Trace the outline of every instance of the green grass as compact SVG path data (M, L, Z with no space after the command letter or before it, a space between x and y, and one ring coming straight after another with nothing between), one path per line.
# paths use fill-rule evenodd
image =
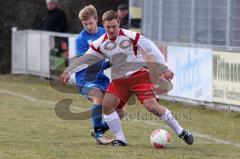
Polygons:
M171 134L171 143L168 148L159 150L152 148L149 141L149 136L154 129L161 127L166 124L156 118L149 119L149 115L139 103L127 107L127 116L123 121L123 127L129 142L129 147L113 147L96 145L94 141L89 134L91 127L90 120L78 121L69 121L63 120L56 116L54 107L56 102L67 97L74 99L72 112L81 112L82 108L87 109L90 107L90 102L78 95L67 94L59 93L50 87L47 80L43 80L36 77L28 76L22 76L9 75L0 77L0 159L99 159L105 159L109 158L116 159L120 159L124 158L131 159L196 159L216 159L224 158L239 159L240 155L240 148L233 145L221 144L203 137L196 137L195 145L189 146L173 134L173 130L167 129ZM175 115L183 126L188 129L199 134L208 135L211 137L222 140L230 141L236 144L240 145L240 113L211 110L200 107L189 107L179 103L173 103L162 101L160 103L167 106ZM19 95L32 96L31 100L27 100ZM12 91L19 94L11 94ZM110 131L106 134L111 136ZM141 119L136 122L134 119Z

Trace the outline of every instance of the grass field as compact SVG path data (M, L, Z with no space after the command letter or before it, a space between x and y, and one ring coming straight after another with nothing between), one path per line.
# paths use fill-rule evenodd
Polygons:
M36 77L26 76L2 75L0 78L0 159L109 159L121 159L125 158L130 159L217 159L223 158L240 159L240 113L210 110L200 107L191 107L178 103L172 103L164 101L160 101L161 104L165 105L173 112L175 116L184 127L192 131L196 137L196 141L194 145L188 147L184 142L174 135L173 131L167 128L163 122L149 115L140 104L131 105L127 107L127 113L126 117L123 121L123 126L129 143L129 147L113 147L96 145L89 133L91 129L90 120L63 120L55 115L55 105L58 101L67 97L74 99L72 111L76 113L89 108L90 104L87 100L78 95L66 94L60 93L50 87L47 80L40 79ZM171 143L168 148L159 150L152 148L149 141L149 137L152 131L157 128L167 129L171 134ZM107 135L112 135L108 131Z

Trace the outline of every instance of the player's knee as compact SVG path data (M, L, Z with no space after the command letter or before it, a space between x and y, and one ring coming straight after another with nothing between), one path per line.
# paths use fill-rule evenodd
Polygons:
M117 104L118 106L119 100L115 99L117 100L115 100L108 98L104 98L102 102L103 110L104 114L110 114L115 111Z
M102 98L94 97L92 97L93 104L98 105L102 105Z
M90 97L91 95L91 98L102 100L103 99L103 95L104 95L101 90L97 88L94 88L90 90L89 95Z

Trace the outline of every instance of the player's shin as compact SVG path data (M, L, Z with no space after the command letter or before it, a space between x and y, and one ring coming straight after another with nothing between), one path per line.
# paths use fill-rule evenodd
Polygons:
M180 125L176 120L169 110L166 108L165 107L165 112L161 117L160 115L160 119L164 121L168 126L174 130L177 135L180 135L182 133L183 129Z
M106 121L105 120L102 124L102 132L105 133L108 129L109 131L109 127Z
M123 142L127 143L124 133L122 129L121 122L119 117L116 111L113 112L113 113L106 115L104 115L104 118L113 134L114 134L116 139L119 140L123 141Z
M102 129L102 106L100 105L96 105L94 104L92 108L92 122L95 134L95 138L97 139L98 138L103 134Z

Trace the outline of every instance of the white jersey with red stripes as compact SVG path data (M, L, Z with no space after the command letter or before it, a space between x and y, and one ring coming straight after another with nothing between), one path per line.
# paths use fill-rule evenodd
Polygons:
M89 54L94 54L100 57L101 58L108 58L112 66L111 71L111 78L114 79L121 78L125 77L125 76L137 71L143 67L144 65L143 61L142 56L141 54L138 54L138 49L137 44L140 38L140 34L135 32L130 31L128 30L120 29L119 34L116 39L112 40L109 39L107 33L99 38L98 40L94 41L90 47L91 49L86 53Z
M119 35L113 40L108 38L107 33L103 35L98 39L93 42L92 43L89 49L83 56L79 57L77 61L65 70L66 72L73 73L80 70L85 68L89 65L91 65L100 60L105 59L109 59L112 66L111 69L111 79L117 79L126 77L139 70L145 66L144 60L141 53L139 53L139 47L149 54L154 56L156 61L161 64L166 65L165 59L163 55L153 42L136 32L130 31L131 30L119 29Z

